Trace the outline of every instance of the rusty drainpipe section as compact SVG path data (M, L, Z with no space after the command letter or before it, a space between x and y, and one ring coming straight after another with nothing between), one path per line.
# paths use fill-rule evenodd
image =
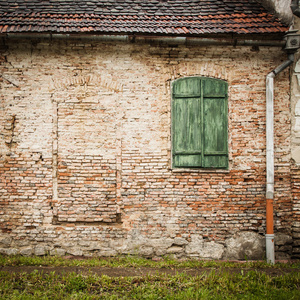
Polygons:
M274 187L274 79L276 75L285 69L289 66L294 62L294 55L289 53L288 59L279 66L267 75L266 80L266 236L266 254L267 262L273 264L275 263L274 238L273 211Z

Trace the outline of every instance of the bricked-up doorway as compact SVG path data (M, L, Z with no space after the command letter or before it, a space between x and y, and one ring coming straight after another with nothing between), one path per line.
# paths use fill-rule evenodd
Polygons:
M56 84L56 92L52 95L53 111L53 215L53 224L71 223L82 224L109 223L120 222L117 208L117 147L118 143L117 134L118 128L116 114L117 99L115 90L107 85L101 85L101 78L88 76L71 76L63 82Z

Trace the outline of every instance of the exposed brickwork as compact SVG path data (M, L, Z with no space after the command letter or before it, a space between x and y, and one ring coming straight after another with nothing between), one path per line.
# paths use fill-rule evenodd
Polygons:
M254 52L250 47L179 46L71 41L52 41L6 40L8 50L2 54L1 77L1 138L0 142L1 164L1 214L0 218L3 235L0 246L3 253L44 254L56 254L114 255L118 253L137 253L147 256L170 254L180 256L215 258L233 257L228 250L234 238L245 232L254 232L258 241L265 231L265 76L286 57L278 48L264 48ZM227 80L229 85L229 171L171 170L171 96L170 81L185 76L205 76ZM275 78L275 229L288 237L292 235L291 228L296 228L298 172L290 170L290 125L288 72L284 71ZM290 253L290 247L280 249L281 253ZM246 252L238 255L245 259Z
M49 209L49 204L52 197L52 175L51 171L52 167L50 159L44 159L40 153L19 153L11 152L2 158L0 163L1 205L1 228L3 233L11 233L18 230L21 225L25 231L34 229L42 226L44 222L47 222L47 218L52 215Z
M103 222L116 222L116 178L115 161L111 162L103 160L99 157L81 156L77 157L69 158L64 159L60 158L58 168L58 200L56 205L54 215L57 215L59 221L75 222L78 221L94 222L98 221Z

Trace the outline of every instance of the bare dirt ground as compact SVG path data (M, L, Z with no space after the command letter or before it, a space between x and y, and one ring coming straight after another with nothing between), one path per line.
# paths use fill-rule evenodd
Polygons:
M126 267L128 268L120 267L115 268L107 267L59 267L37 266L0 266L0 271L4 271L12 273L30 273L36 270L44 274L48 274L52 272L59 275L73 272L75 273L87 275L90 274L95 274L99 276L104 275L111 277L126 277L154 275L162 274L173 275L184 273L191 276L200 276L214 271L215 272L239 273L243 272L245 273L254 270L268 275L273 277L283 275L289 273L295 273L300 272L300 269L296 268L265 268L259 269L243 268L241 265L241 268L161 268L139 267L136 268L132 267Z

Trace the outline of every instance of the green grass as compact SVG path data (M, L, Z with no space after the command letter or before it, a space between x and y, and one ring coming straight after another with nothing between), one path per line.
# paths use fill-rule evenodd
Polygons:
M117 299L277 299L300 299L299 285L300 281L299 274L290 274L278 277L270 277L266 274L255 271L250 271L245 274L231 274L227 273L217 274L212 272L199 276L193 277L183 274L172 276L161 274L162 275L139 277L127 277L111 278L104 275L100 277L92 274L85 276L73 273L65 275L56 275L54 272L49 274L41 274L37 272L16 274L10 274L6 272L0 272L0 299Z
M184 299L188 300L195 299L260 299L300 299L300 280L299 263L278 264L271 266L263 262L248 262L243 264L235 262L203 261L192 260L180 261L166 259L157 262L137 257L124 257L105 259L98 258L79 260L73 260L56 257L30 257L14 256L8 257L0 256L0 266L23 266L27 265L34 266L71 266L94 267L100 266L111 267L151 267L159 269L164 268L208 268L208 272L204 272L197 276L190 276L183 273L172 275L157 272L156 275L151 275L136 277L109 277L105 275L99 276L91 272L86 275L74 273L65 273L61 275L54 272L48 273L41 273L36 270L31 273L12 273L0 271L0 299L20 299L24 300L31 299L106 299ZM263 273L261 269L269 270L274 268L283 270L287 268L292 271L280 276L270 276L268 271Z
M177 260L166 257L159 261L155 261L135 256L124 256L112 258L97 258L75 259L66 259L62 257L50 256L35 256L29 257L17 255L15 256L8 256L0 255L0 266L20 266L24 265L31 266L60 266L103 267L142 267L165 268L212 268L214 267L219 268L223 267L230 268L239 268L243 265L243 268L252 268L259 269L272 267L273 268L300 268L300 262L296 263L277 263L272 266L264 261L253 261L240 263L239 262L204 260Z

